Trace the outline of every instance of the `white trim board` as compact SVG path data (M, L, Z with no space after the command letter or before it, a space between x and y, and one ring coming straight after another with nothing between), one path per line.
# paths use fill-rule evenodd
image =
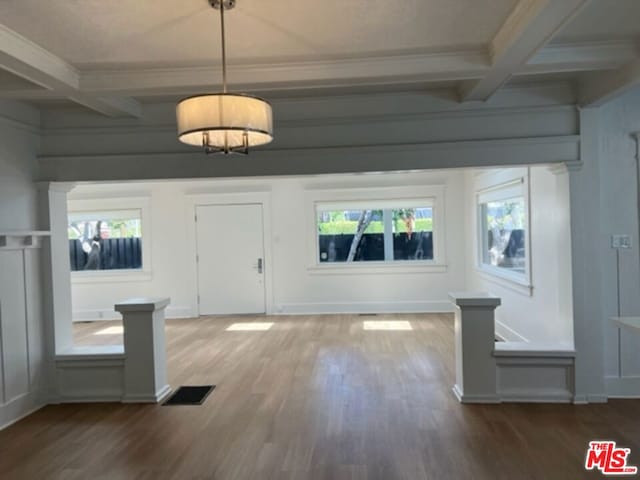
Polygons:
M560 135L547 137L538 137L383 145L296 148L286 149L257 149L246 161L229 163L207 162L200 151L180 151L157 153L124 152L120 154L66 155L42 155L38 157L42 178L60 181L116 181L120 180L183 179L286 175L309 175L314 174L437 169L471 167L483 167L574 162L580 160L580 135ZM112 168L99 170L94 168L96 163L109 163ZM327 165L331 165L331 172L327 172Z
M275 305L275 314L296 315L329 314L372 313L381 313L385 314L402 313L454 313L454 305L449 301L446 300L442 301L417 301L373 302L336 302L314 303L283 303Z

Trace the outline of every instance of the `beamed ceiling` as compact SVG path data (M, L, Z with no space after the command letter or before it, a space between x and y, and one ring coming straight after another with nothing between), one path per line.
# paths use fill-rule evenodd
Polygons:
M640 84L640 0L404 0L395 3L388 0L238 0L238 5L227 17L229 76L232 88L274 96L343 92L444 88L454 89L461 102L485 101L508 82L537 82L560 77L574 81L581 105L598 105ZM0 97L23 100L44 108L57 108L71 102L109 116L139 116L145 102L174 99L186 95L220 88L220 41L218 13L209 7L207 0L121 0L114 2L99 0L2 0L0 8Z

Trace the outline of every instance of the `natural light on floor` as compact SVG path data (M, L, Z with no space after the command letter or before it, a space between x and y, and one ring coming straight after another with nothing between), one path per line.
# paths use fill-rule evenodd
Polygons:
M245 323L235 323L229 326L225 331L267 331L273 326L273 322L247 322Z
M119 326L113 326L105 328L96 332L95 331L95 335L110 335L123 334L123 326L121 325Z
M404 331L413 330L411 324L407 321L363 321L363 330L383 330L387 331L396 330Z

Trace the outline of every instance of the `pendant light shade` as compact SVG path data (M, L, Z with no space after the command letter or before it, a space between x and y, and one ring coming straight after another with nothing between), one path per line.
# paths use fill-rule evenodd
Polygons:
M269 103L257 97L240 94L221 94L207 94L190 97L183 100L178 104L176 109L179 139L184 143L207 148L234 151L266 144L272 141L273 137L272 118L272 110Z
M220 10L222 65L222 92L218 93L197 95L180 100L176 108L176 116L179 141L204 148L206 153L248 153L249 148L270 143L273 138L272 110L270 104L264 100L254 96L227 92L226 57L224 12L235 7L236 0L208 0L212 7Z

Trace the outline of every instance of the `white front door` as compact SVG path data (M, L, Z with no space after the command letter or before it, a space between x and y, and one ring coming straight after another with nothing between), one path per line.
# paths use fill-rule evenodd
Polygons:
M237 205L212 205L196 207L197 252L199 303L199 315L224 314L248 314L265 313L264 257L262 204L239 204Z

